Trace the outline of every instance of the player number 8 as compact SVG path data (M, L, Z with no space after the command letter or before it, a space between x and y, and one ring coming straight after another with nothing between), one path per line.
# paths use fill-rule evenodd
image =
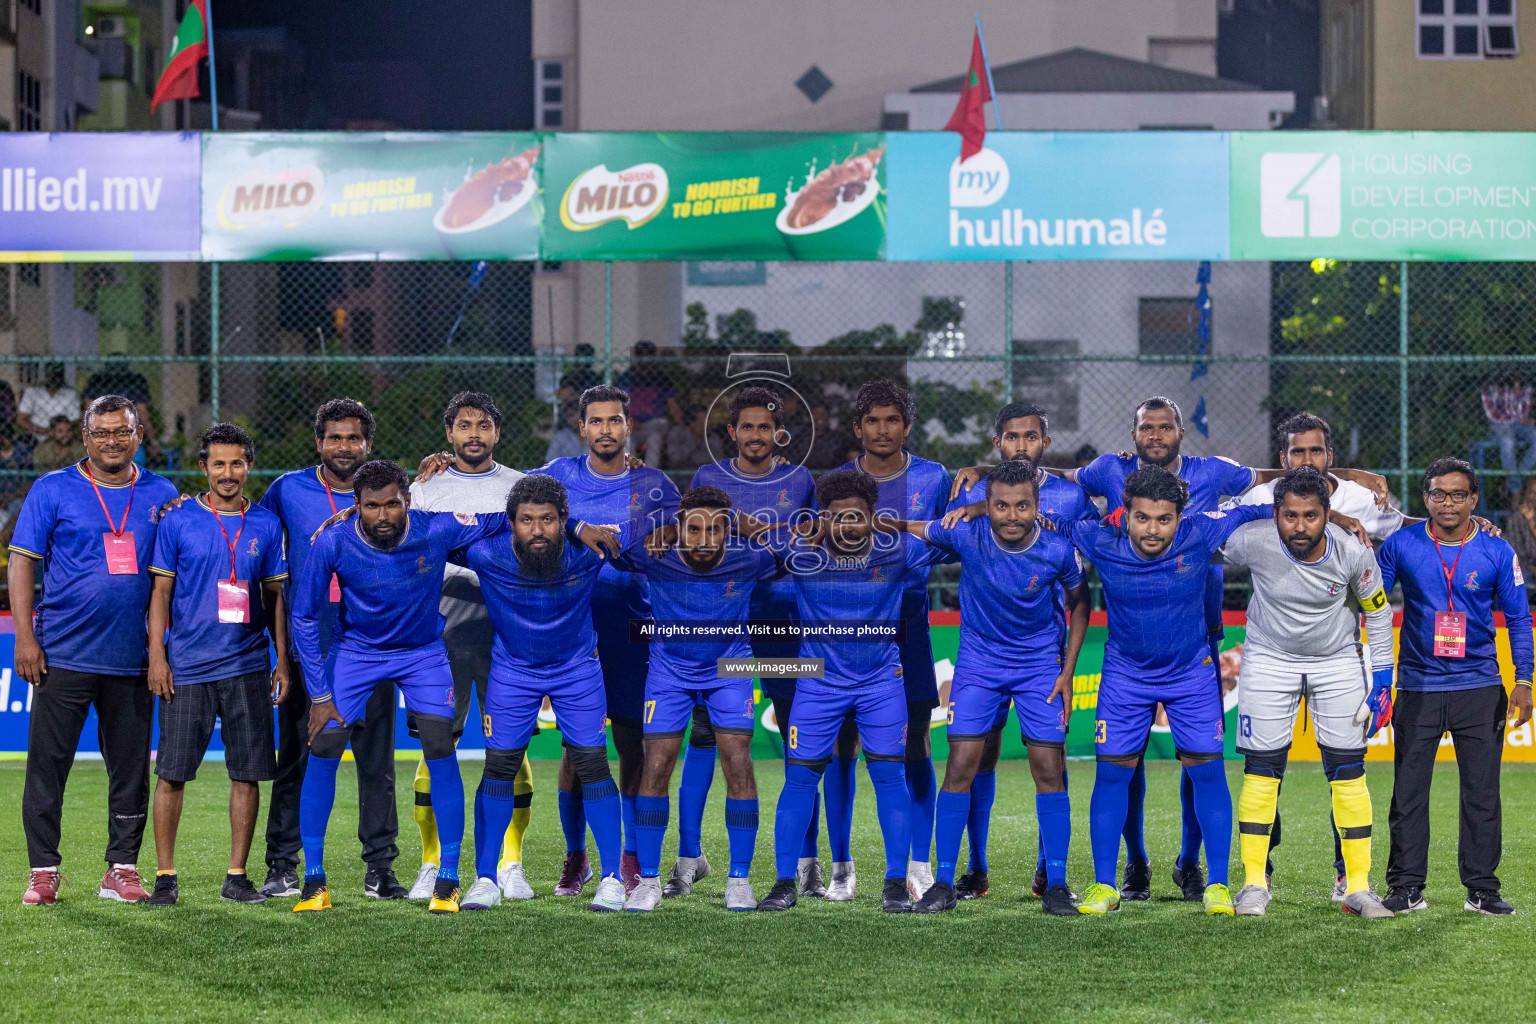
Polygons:
M791 749L797 748L797 730L795 726L790 726L788 732L788 742Z

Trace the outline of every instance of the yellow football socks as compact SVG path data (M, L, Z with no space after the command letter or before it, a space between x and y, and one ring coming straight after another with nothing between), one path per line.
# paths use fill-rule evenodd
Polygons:
M1335 826L1338 831L1346 872L1346 892L1355 892L1369 887L1369 875L1371 863L1371 842L1372 808L1366 781L1363 775L1355 778L1331 781L1332 805Z
M514 781L514 798L515 804L512 819L505 834L499 867L504 868L511 863L521 863L523 859L523 838L530 822L533 785L529 760L525 755Z
M422 863L439 864L441 852L437 827L430 800L430 777L424 758L418 764L413 783L414 797L413 816L418 826L422 842Z
M1238 807L1240 852L1245 871L1245 883L1268 890L1265 868L1269 852L1270 835L1274 820L1281 780L1273 777L1245 774Z

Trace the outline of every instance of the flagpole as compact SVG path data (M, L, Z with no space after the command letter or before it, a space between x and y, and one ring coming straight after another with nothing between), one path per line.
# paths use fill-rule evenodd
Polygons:
M993 78L990 62L987 55L978 12L975 17L977 36L981 48L983 61L988 81L989 92L991 96L998 130L1003 130L997 92Z
M210 270L210 322L209 357L210 411L212 420L218 421L220 413L220 376L219 369L220 347L220 263L213 261ZM211 0L205 0L206 38L208 49L210 88L211 126L213 132L219 131L219 112Z

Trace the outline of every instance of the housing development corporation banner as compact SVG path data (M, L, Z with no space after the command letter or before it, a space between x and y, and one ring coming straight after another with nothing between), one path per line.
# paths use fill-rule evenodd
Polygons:
M63 133L0 133L0 262L81 261L184 261L201 259L198 207L200 184L200 139L198 133Z
M633 132L547 135L542 176L546 205L541 252L546 260L616 259L621 260L878 260L883 258L885 239L885 138L883 134L723 133L641 134Z
M983 150L961 163L958 139L954 133L894 133L888 136L890 203L887 255L891 260L1220 260L1228 257L1228 139L1226 133L1147 132L1050 132L988 133Z
M401 259L480 259L525 260L538 258L540 208L538 174L541 138L533 133L392 133L281 132L204 134L202 208L203 253L208 260Z

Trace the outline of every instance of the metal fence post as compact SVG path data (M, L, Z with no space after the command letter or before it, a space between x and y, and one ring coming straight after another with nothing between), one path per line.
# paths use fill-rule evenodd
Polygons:
M613 379L612 365L613 345L613 274L612 261L606 261L604 265L605 275L605 311L604 334L604 359L603 380L605 384L611 384Z
M1005 404L1013 402L1014 376L1014 322L1013 299L1013 260L1004 261L1005 278L1004 283L1004 364L1005 374L1003 395Z
M1405 512L1408 507L1409 484L1408 479L1410 453L1408 399L1409 391L1409 264L1405 259L1399 263L1399 432L1400 501Z
M211 419L218 422L220 414L220 263L212 262L210 268L210 328L209 351L210 403Z

